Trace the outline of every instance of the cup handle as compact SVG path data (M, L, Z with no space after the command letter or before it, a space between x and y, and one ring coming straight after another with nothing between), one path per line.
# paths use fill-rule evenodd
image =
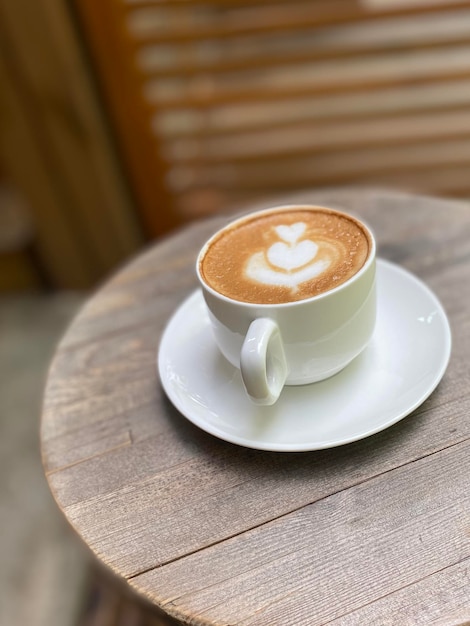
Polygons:
M253 402L259 405L272 405L277 401L287 378L288 370L282 339L278 326L274 321L268 318L258 318L251 323L242 347L240 361L240 368L243 381L247 392Z

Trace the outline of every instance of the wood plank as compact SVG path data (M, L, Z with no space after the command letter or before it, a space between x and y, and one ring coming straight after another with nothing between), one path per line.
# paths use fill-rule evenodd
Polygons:
M70 17L64 10L60 11L57 2L49 0L46 9L37 5L33 9L20 0L15 3L2 3L2 20L8 45L10 62L28 90L31 98L28 102L33 122L40 126L44 144L43 148L54 171L55 184L60 190L63 200L63 211L68 213L75 235L96 267L97 276L102 276L127 254L135 250L140 242L137 226L123 185L118 183L117 192L108 198L102 181L97 177L95 165L104 162L96 158L98 143L94 135L96 124L90 129L90 118L97 113L89 79L84 69L70 23ZM50 35L45 40L42 29ZM31 45L37 52L31 55ZM99 136L103 142L103 130Z
M355 21L375 20L394 15L411 15L423 13L447 11L469 5L467 1L451 1L443 5L428 6L404 5L379 11L365 10L360 3L349 0L331 0L327 2L315 3L296 2L276 4L274 11L272 5L262 6L237 7L230 11L230 7L221 13L215 13L216 17L213 24L201 24L200 15L198 20L191 23L191 12L186 8L173 5L172 10L166 13L178 26L173 28L162 20L162 16L155 7L146 8L129 6L129 27L132 34L142 42L158 38L159 42L175 42L182 43L231 37L249 34L261 35L267 33L300 30L310 27L347 23Z
M371 183L397 189L406 189L411 192L420 193L427 193L443 197L458 197L462 198L470 196L470 187L468 179L468 174L469 164L462 164L441 167L439 166L412 172L401 171L391 172L387 174L381 173L376 176L361 176L356 179L356 184L364 184Z
M377 9L381 9L385 7L398 7L403 4L421 6L421 9L427 9L444 4L449 7L449 0L361 0L360 5ZM189 6L205 4L205 0L122 0L124 4L132 8L137 6L142 7L148 6L153 7L159 7L172 6L175 4L183 6ZM214 0L213 4L218 7L231 6L257 5L272 4L272 0ZM317 0L317 5L326 5L330 4L330 0ZM352 3L358 4L356 0L351 0Z
M397 427L394 431L404 449L397 453L396 438L381 434L373 438L365 445L354 446L343 453L331 452L307 458L291 455L289 459L238 452L227 458L229 447L220 444L214 450L208 439L193 429L180 428L178 434L170 431L130 448L122 448L50 475L49 480L59 495L67 516L75 526L79 522L85 540L107 558L108 565L131 576L181 558L190 553L224 541L229 537L263 525L340 490L347 489L394 468L440 449L446 445L469 437L464 424L470 406L468 396L447 407L445 414L439 404L428 404L428 410L417 412L408 427ZM418 430L428 441L425 450L412 449ZM436 434L443 419L446 424L446 432L455 431L446 442ZM113 550L116 531L120 534L118 551ZM136 457L148 459L144 465L131 462ZM200 447L212 450L209 455L197 453ZM155 456L150 452L158 448L160 452ZM268 472L263 467L267 461L270 467ZM193 488L197 476L198 489ZM139 510L139 519L135 515L135 510ZM132 467L132 480L128 474Z
M141 227L136 211L135 201L122 171L122 159L116 152L115 141L109 130L106 111L102 108L92 74L93 70L90 66L82 45L81 36L74 15L61 0L46 0L44 7L50 31L54 36L55 48L60 51L63 73L69 77L68 85L82 134L76 147L78 158L83 158L80 152L85 150L90 162L87 185L93 184L93 192L96 196L95 202L106 219L105 224L108 247L110 236L118 251L114 253L119 260L136 251L143 243ZM63 149L70 156L72 138L64 132L67 128L59 130L67 137L68 145L63 138ZM96 219L92 218L92 226L96 229ZM105 244L102 237L100 247ZM73 166L79 166L76 161Z
M403 8L414 6L417 11L422 12L442 8L444 10L468 4L468 0L462 0L459 2L449 2L449 0L362 0L358 3L357 0L343 0L343 4L355 4L361 6L363 10L373 10L394 9L403 10ZM200 6L205 0L123 0L124 4L130 8L141 7L161 7L178 5L179 6L191 6L195 5ZM272 0L214 0L213 4L218 7L231 6L257 5L272 4ZM319 6L323 5L324 9L332 5L334 9L338 10L341 6L339 2L335 5L329 0L316 0Z
M135 380L121 385L121 389L113 394L113 400L119 403L121 409L119 413L121 424L116 420L116 434L117 442L109 445L97 443L98 452L89 453L87 448L89 439L74 443L80 450L71 454L72 460L68 457L63 461L58 459L50 458L49 449L58 449L54 439L71 435L77 430L77 422L84 411L88 411L90 416L90 428L99 429L106 422L116 419L109 397L102 388L97 394L97 398L83 399L67 406L63 404L58 406L48 405L44 411L44 421L48 421L55 415L55 427L43 435L45 443L45 465L50 469L65 467L86 459L92 458L102 450L103 454L121 445L127 445L134 437L132 430L135 424L139 424L149 414L148 405L162 398L162 392L155 384L155 377L146 376L144 381ZM150 430L152 435L159 435L163 428L159 425L156 431ZM80 452L85 449L85 453Z
M337 185L360 188L368 185L401 191L432 194L438 197L451 197L462 198L470 196L470 187L468 177L469 167L468 163L436 165L421 170L412 168L397 169L390 172L375 172L343 175L336 177ZM219 184L218 189L219 200L212 211L216 212L227 206L241 206L250 202L255 202L268 193L282 193L287 197L291 194L295 194L299 188L307 188L312 182L312 178L306 170L305 174L290 179L285 177L272 183L267 181L245 187L233 181L229 184ZM204 188L186 189L181 195L181 213L186 212L189 216L204 217L195 212L195 202L192 194L204 193ZM325 180L318 179L314 182L320 188L333 184L335 178L331 177Z
M397 623L427 626L464 626L470 622L470 611L468 603L468 589L469 585L468 572L469 560L465 559L459 563L446 568L413 584L409 587L388 595L365 606L360 609L331 622L331 626L361 626L365 624L372 626L380 626L391 623L391 618ZM439 603L440 599L444 599L444 609ZM426 607L424 615L422 610L424 604Z
M38 250L49 278L56 286L81 288L89 286L93 280L93 269L88 258L80 246L68 220L62 211L64 201L52 175L52 170L44 159L43 144L40 127L33 123L18 76L5 57L4 49L0 45L0 85L2 93L2 114L5 121L0 138L0 151L2 162L11 180L24 194L34 215L34 225Z
M162 110L177 107L204 107L254 101L266 101L325 94L365 92L386 87L397 87L412 84L424 84L437 81L444 82L468 78L470 74L470 46L456 46L437 51L421 51L408 54L380 55L347 61L329 61L300 65L295 68L281 68L273 75L268 72L256 71L252 73L245 72L238 75L224 76L224 80L171 80L145 81L145 96L150 103Z
M123 412L114 414L102 414L96 421L91 418L87 432L79 436L80 428L74 420L60 422L52 428L48 429L47 436L44 436L43 453L44 469L48 475L52 473L112 451L124 446L134 444L147 439L157 437L165 431L165 426L158 423L153 417L155 412L152 403L138 405L132 406L132 417L125 407ZM48 419L46 414L43 419Z
M264 189L301 188L308 180L312 185L344 184L348 182L364 180L386 181L388 177L393 178L397 173L426 172L431 168L467 166L470 160L470 143L467 139L459 140L413 144L409 146L391 146L327 152L323 155L306 155L299 159L277 160L271 163L257 162L246 164L232 164L225 166L214 165L210 168L181 168L183 173L181 177L188 187L193 185L204 186L216 185L242 189ZM179 169L175 168L175 180ZM428 183L432 184L431 177Z
M469 377L470 324L466 294L462 287L468 283L470 244L469 204L371 190L333 189L264 200L250 209L287 202L309 202L346 209L362 216L377 234L379 254L415 271L437 293L448 312L454 339L452 359L442 383L418 410L386 431L347 446L310 453L279 454L246 449L217 440L185 420L165 398L155 372L156 344L165 322L195 281L193 263L199 245L225 218L220 217L190 226L135 260L104 286L80 313L57 350L46 390L41 437L49 483L67 518L101 561L171 615L191 624L312 625L367 615L377 623L390 606L396 615L419 617L425 625L462 612L463 585L470 554L468 474L470 469ZM162 278L172 276L176 287L164 291ZM456 583L448 600L437 593L451 587ZM413 602L420 592L425 601Z
M465 266L452 266L452 259L470 252L469 222L454 220L446 228L446 257L441 256L426 268L430 286L436 286L456 326L454 358L464 369L450 369L438 392L410 420L394 427L395 437L390 438L391 431L341 451L330 451L316 455L262 455L217 442L186 422L167 404L163 415L153 412L141 402L157 404L163 401L162 391L155 383L155 345L152 341L162 327L142 326L138 320L132 327L119 327L119 308L112 312L118 326L97 342L73 344L54 361L46 394L44 421L50 425L47 432L43 430L43 445L48 459L48 449L57 449L59 436L68 441L83 414L93 432L104 427L110 432L118 406L121 425L126 419L133 445L99 451L91 458L85 444L82 458L74 452L74 465L68 467L70 455L62 465L56 454L49 479L70 519L86 528L86 539L105 554L116 537L109 516L120 526L120 553L108 562L121 571L134 572L221 540L228 528L234 533L234 521L227 526L223 521L234 518L241 506L244 511L238 531L265 523L282 502L283 514L344 488L467 439L470 396L465 386L465 355L469 347L470 325L464 324L465 310L459 310L460 292ZM436 242L442 242L442 225L437 211L427 208L427 237L423 242L423 213L417 201L402 233L408 243L402 250L396 245L396 224L405 223L402 214L410 209L396 202L383 215L379 250L409 266L422 267L423 259L433 259ZM147 256L129 276L139 277L137 282L114 283L114 288L137 289L135 301L141 303L147 298L163 299L158 289L145 297L146 285L153 283L158 262ZM170 241L176 259L178 247L187 248L189 236L195 247L195 227L180 236L178 245L173 237ZM105 304L89 312L91 324L105 314ZM193 261L188 257L182 268L194 279L190 270ZM179 294L164 297L175 307L178 302ZM271 494L270 505L259 495L259 490ZM191 485L194 475L200 478L196 493ZM198 528L197 534L187 533L188 523ZM417 432L427 444L415 446ZM289 488L290 477L298 481L294 490ZM217 501L217 517L208 514ZM367 217L367 202L363 196L362 210ZM165 307L160 324L171 314ZM337 477L338 463L342 468L340 485ZM462 217L468 214L468 207L462 204ZM179 497L168 485L178 485ZM220 483L222 467L227 483ZM134 514L138 508L141 512L137 520ZM454 401L447 397L452 389ZM158 448L165 453L152 454ZM395 436L401 441L398 450ZM442 271L446 278L439 282Z
M401 441L399 453L389 435L380 435L369 441L370 446L351 448L338 456L338 452L320 454L315 457L292 455L284 463L284 458L235 451L233 461L223 460L230 446L221 444L216 452L210 444L211 438L178 418L176 412L170 411L171 421L161 420L149 411L139 424L134 421L134 415L141 413L135 400L135 407L124 407L123 412L128 417L128 426L132 431L133 447L110 450L92 459L85 457L73 467L65 467L48 478L60 494L60 500L71 519L79 519L86 525L88 541L105 549L113 537L107 516L111 506L116 524L124 524L120 540L122 552L114 564L118 569L133 570L139 562L144 569L155 559L160 562L181 551L194 549L194 542L209 544L219 540L225 531L222 522L226 516L234 515L244 501L248 508L239 523L251 527L264 523L272 507L278 511L279 502L276 496L286 490L292 492L282 505L292 510L339 487L331 482L340 457L344 473L344 487L361 482L365 477L389 470L392 462L400 465L467 438L469 433L466 418L469 407L468 392L462 387L455 402L449 403L445 391L414 414L413 421L395 428L395 432ZM288 490L287 466L294 468L298 483L295 490ZM234 481L230 490L219 483L221 466ZM270 506L256 498L259 489L269 491L273 496ZM419 431L427 442L425 448L413 449L414 435ZM186 535L185 528L190 519L200 529L197 537ZM445 389L454 388L458 377L465 374L457 371L447 382ZM145 436L139 434L146 421L157 422ZM206 515L218 498L218 519ZM364 456L359 474L353 469L357 461L356 453ZM170 484L179 485L181 499L167 489ZM201 477L197 493L191 487L192 476ZM224 488L224 494L212 497L217 484ZM164 456L148 454L158 447L166 451ZM135 506L143 507L139 520L134 519ZM466 334L458 340L468 347L468 324ZM315 489L307 477L313 475L319 480ZM268 474L262 470L263 463L270 459ZM209 463L205 450L210 451L213 467ZM147 457L147 463L132 462ZM77 421L78 413L70 426ZM277 471L269 476L275 466ZM446 424L444 431L440 426Z
M344 114L349 121L374 115L379 126L379 117L397 109L400 116L406 116L407 106L418 114L428 109L450 115L468 104L468 97L458 88L470 78L468 35L469 3L453 3L442 6L390 6L384 10L366 9L354 1L278 4L273 8L269 3L173 4L105 1L98 9L87 0L80 0L79 9L92 44L124 151L128 154L128 166L145 213L149 230L160 233L161 212L187 218L222 207L238 184L238 171L216 164L215 174L193 170L171 168L175 149L183 160L196 162L207 149L189 143L167 148L160 142L173 135L205 137L217 136L220 128L253 130L256 126L271 127L269 108L278 107L274 125L287 134L289 115L285 116L286 107L291 107L293 119L335 119ZM305 146L299 148L291 132L287 139L293 145L284 152L283 137L273 137L274 147L270 155L302 156L309 148L309 142L299 125L297 138ZM466 192L466 184L448 168L432 191ZM421 120L421 130L390 132L387 143L411 140L414 132L420 142L430 138ZM158 65L155 59L168 58L168 50L174 50L182 65L167 66L155 80L148 76ZM320 183L382 180L353 171L344 178L320 178ZM438 126L440 138L466 137L466 120L462 119L447 134L443 126ZM310 181L303 173L294 180L280 176L276 189L286 189ZM260 68L256 68L256 54L244 44L260 40ZM250 180L241 190L265 190L266 184ZM212 54L221 43L225 49L220 61L206 53L209 43ZM295 46L290 50L287 40L293 34L288 22L302 27L295 30ZM363 142L381 142L370 134L355 136ZM271 50L274 41L282 43L273 56ZM309 26L304 16L315 18L315 27ZM161 192L160 207L155 206L155 196ZM220 152L217 148L210 163L215 162ZM386 173L393 181L397 170ZM274 57L276 73L269 71ZM262 152L253 149L253 161ZM303 98L299 113L295 102ZM336 99L336 106L328 108L329 101ZM229 145L225 159L234 153ZM373 109L378 92L378 112ZM295 68L288 60L292 51ZM196 60L199 50L202 70ZM257 112L250 118L249 106ZM153 187L158 178L158 193ZM258 28L264 33L261 42ZM327 145L327 137L319 149ZM395 99L388 100L391 91Z
M353 489L339 490L332 495L254 530L141 575L132 582L176 617L190 618L194 624L223 622L264 626L275 623L315 626L355 611L385 596L439 573L443 569L470 560L470 540L467 516L470 503L467 484L470 442L466 442L362 483ZM420 606L420 619L446 617L446 608L439 598L427 596ZM455 594L461 603L462 591ZM182 581L175 592L175 581Z
M470 103L470 81L463 80L450 82L444 90L440 83L375 90L369 93L348 94L347 98L340 94L267 103L257 103L221 106L209 111L193 110L169 111L155 116L153 127L155 131L163 141L181 137L196 138L202 137L208 138L250 131L261 131L268 128L279 129L302 123L347 123L366 120L373 122L392 115L396 118L419 112L428 116L431 112L444 113L467 108Z
M122 32L122 16L118 5L112 0L97 3L92 0L78 0L76 5L89 48L90 53L95 63L105 97L108 109L113 121L125 168L128 172L132 187L132 191L137 200L137 206L148 235L152 237L159 236L177 226L181 221L175 210L173 199L166 186L167 165L160 157L156 148L154 139L148 131L148 125L151 114L148 105L140 96L140 82L137 76L133 59L128 53L128 36Z
M263 37L244 34L234 40L211 41L210 54L206 52L207 41L186 46L169 43L161 44L159 38L142 46L140 42L136 42L137 61L142 71L151 77L162 77L193 76L202 72L221 74L246 69L269 68L322 60L374 54L395 53L404 49L410 51L468 43L470 12L465 9L442 14L433 14L402 18L388 18L372 24L364 23L319 28L293 33L280 33Z
M179 163L207 164L228 162L269 161L280 158L297 157L303 154L319 154L384 145L389 146L415 144L456 138L462 140L470 138L470 111L467 108L450 112L382 117L376 120L372 119L350 122L337 121L333 123L296 124L282 129L253 130L245 133L239 133L213 138L174 140L163 145L164 152L169 160Z
M128 195L117 167L92 86L66 9L55 0L48 0L47 5L25 8L22 3L1 3L3 55L9 82L5 89L6 97L17 100L12 109L4 158L7 168L19 187L25 191L38 222L39 251L50 279L54 285L72 288L89 286L125 256L136 249L141 239ZM40 165L26 164L33 158L43 161ZM35 54L31 54L31 45L38 43ZM26 130L34 139L23 137ZM52 194L46 188L48 184L54 188ZM80 260L71 260L74 254L80 256ZM55 214L46 218L44 211ZM65 229L71 231L68 236L63 235ZM76 267L77 263L83 264L83 269ZM54 201L58 209L52 209ZM51 260L57 254L57 261Z
M382 181L380 175L368 177L368 186L398 191L406 191L421 194L431 194L435 197L450 198L460 198L470 197L470 191L468 183L468 166L462 165L429 167L428 174L424 171L395 172ZM273 185L267 185L263 188L243 189L237 186L233 187L228 186L213 188L196 187L187 189L178 194L179 212L189 220L203 219L220 212L251 204L255 205L266 195L274 196ZM285 197L288 203L295 196L299 188L306 189L311 183L311 179L305 179L297 182L295 186L287 184L279 187L277 194ZM359 178L343 179L340 184L346 188L361 189L366 184L366 176ZM326 183L319 183L318 188L324 190Z
M256 202L265 194L282 193L287 197L296 193L298 189L307 188L312 182L319 188L336 183L341 186L362 188L366 185L410 192L431 194L435 196L464 198L470 196L469 165L468 159L460 162L438 164L438 158L435 163L427 167L411 166L395 167L389 171L385 170L367 170L350 172L314 178L307 168L301 172L289 167L284 173L281 168L271 168L271 182L266 169L266 177L256 181L252 179L249 183L242 179L238 182L234 171L229 181L225 176L214 182L207 188L197 186L185 188L181 191L176 188L181 204L180 213L188 213L188 219L207 217L208 202L205 200L206 196L213 199L209 206L214 214L227 207L243 206L251 202ZM199 195L203 197L205 213L198 211ZM273 179L274 174L279 178ZM212 185L216 185L216 192Z

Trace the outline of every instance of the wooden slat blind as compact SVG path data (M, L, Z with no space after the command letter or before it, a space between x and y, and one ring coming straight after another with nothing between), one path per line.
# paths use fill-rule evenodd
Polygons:
M153 0L76 0L86 38L89 42L131 177L150 233L159 234L181 220L223 207L247 195L314 185L350 183L393 184L433 193L470 194L470 106L470 1L401 2L342 0L293 1L243 0Z

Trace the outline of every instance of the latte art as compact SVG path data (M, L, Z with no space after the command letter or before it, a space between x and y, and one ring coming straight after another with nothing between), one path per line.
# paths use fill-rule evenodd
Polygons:
M263 304L288 302L308 298L332 289L346 281L361 269L368 257L370 246L369 236L354 218L327 208L300 208L270 211L235 223L215 237L209 244L200 264L201 274L208 285L220 293L232 299Z
M299 222L291 226L281 225L274 228L277 234L283 241L274 242L268 249L266 253L262 252L253 254L248 261L245 272L247 278L263 284L291 288L293 292L297 291L300 284L318 276L330 266L331 261L328 255L322 259L315 260L319 247L315 242L309 239L298 241L307 228L307 223Z

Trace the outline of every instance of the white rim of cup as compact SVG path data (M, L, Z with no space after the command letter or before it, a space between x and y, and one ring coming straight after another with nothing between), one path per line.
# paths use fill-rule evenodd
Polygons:
M361 219L344 211L320 205L291 204L293 205L282 205L249 213L242 216L230 222L225 226L217 230L206 242L201 249L197 257L196 266L196 270L199 280L206 290L216 297L228 303L233 303L250 308L284 308L311 302L315 300L320 300L344 289L350 284L355 281L369 269L376 259L376 243L374 234L368 225ZM262 303L248 302L231 298L217 291L208 284L203 277L200 270L201 263L211 243L225 231L237 226L239 224L262 215L280 212L293 209L300 210L323 210L354 220L366 233L368 237L370 246L369 255L366 261L360 270L343 283L334 288L311 297L299 300L279 303Z

